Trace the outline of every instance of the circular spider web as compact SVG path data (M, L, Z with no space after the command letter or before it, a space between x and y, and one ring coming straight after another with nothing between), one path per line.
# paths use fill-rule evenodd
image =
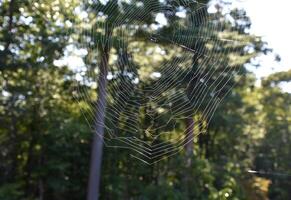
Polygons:
M102 136L105 146L110 147L131 149L130 155L148 164L152 164L175 154L188 147L199 134L206 134L207 128L216 109L223 99L231 90L239 76L239 67L233 58L235 54L239 54L247 43L240 35L236 27L244 22L244 16L239 16L232 13L209 13L207 5L201 4L194 1L160 1L149 0L145 1L89 1L84 4L84 9L93 15L85 16L81 28L75 27L74 34L78 39L78 48L86 50L85 65L78 75L78 93L76 97L83 111L85 116L93 130L96 125L104 126L105 132ZM99 78L105 78L107 82L106 91L106 104L100 107L96 105L98 82ZM105 122L95 117L102 107L106 107ZM106 72L102 74L100 68L103 57L109 58ZM238 35L235 39L233 35Z

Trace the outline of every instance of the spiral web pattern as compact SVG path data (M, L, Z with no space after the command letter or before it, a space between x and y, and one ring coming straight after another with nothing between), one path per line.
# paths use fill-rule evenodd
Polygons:
M208 13L208 6L194 1L179 1L161 2L150 0L148 1L131 1L110 1L106 2L88 1L85 8L94 13L93 22L89 18L84 19L82 30L77 28L73 31L78 37L79 48L86 49L88 53L84 59L86 66L79 75L83 78L78 80L78 93L76 98L83 109L84 114L93 130L97 123L105 128L104 141L105 146L109 147L130 149L130 155L147 164L151 164L174 155L182 150L200 134L206 134L207 128L216 109L223 99L231 90L239 73L239 68L232 59L231 55L239 53L248 43L237 38L234 40L228 33L234 31L234 22L225 20L224 16L218 13ZM106 108L105 123L101 123L95 116L99 109L96 105L96 91L98 80L102 76L107 78L106 97L107 104ZM106 74L100 74L100 60L107 48L109 60ZM166 15L167 22L159 24L156 20L160 14ZM149 62L143 65L137 57L143 57ZM239 17L243 20L243 16L235 16L237 22ZM158 61L155 60L157 54L159 56ZM83 106L86 101L88 106ZM191 123L186 123L189 118Z

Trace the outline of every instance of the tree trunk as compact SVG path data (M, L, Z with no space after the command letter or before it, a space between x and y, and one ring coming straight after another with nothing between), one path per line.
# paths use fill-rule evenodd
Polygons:
M192 155L193 151L194 143L193 145L194 131L194 121L192 117L191 116L186 118L186 143L185 148L187 156L188 155Z
M185 143L186 141L185 147L186 157L185 155L186 161L185 166L186 166L183 177L183 183L185 186L185 190L189 197L190 192L191 188L190 190L191 179L189 175L190 173L191 175L191 169L192 159L194 144L193 137L194 139L194 121L192 115L190 115L185 119L186 129L185 136L186 138Z
M105 113L106 107L106 92L107 80L108 66L110 47L109 43L112 31L108 29L106 31L106 43L103 49L101 58L100 71L98 82L98 99L96 103L95 112L95 116L96 116L95 120L94 129L95 134L93 136L91 156L90 172L88 186L87 196L87 200L98 200L99 196L100 183L101 173L101 168L103 148L104 132Z

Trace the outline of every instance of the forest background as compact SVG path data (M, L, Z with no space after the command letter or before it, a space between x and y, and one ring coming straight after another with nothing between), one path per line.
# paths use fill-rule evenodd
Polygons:
M110 19L114 19L121 10L117 1L98 1L58 0L0 0L0 156L0 200L27 200L38 199L42 200L63 199L77 200L85 198L89 172L90 152L93 133L82 112L89 103L83 99L75 100L79 87L79 68L95 69L102 57L102 53L95 58L88 53L91 49L75 52L83 61L73 60L74 67L63 59L70 56L70 38L75 38L75 28L86 29L88 23L96 23L97 28L100 21L93 20L100 15L100 11ZM200 134L192 141L193 145L175 155L150 166L130 157L127 149L104 148L101 176L100 199L112 200L125 199L246 199L254 200L258 199L291 200L291 94L281 89L280 84L291 80L291 70L272 74L262 79L259 86L253 72L247 70L246 66L252 64L252 59L262 54L267 54L272 51L259 37L249 34L248 30L252 22L246 17L244 22L234 23L233 31L229 33L231 38L242 38L253 45L241 46L233 55L236 67L240 68L240 79L233 79L235 86L226 97L215 113L204 135ZM152 10L152 5L170 4L174 1L142 0L123 1L123 6L132 9L142 7L141 12L147 12L148 18L139 22L145 25L153 24L161 11ZM157 68L143 70L142 64L147 63L152 66L152 59L137 54L132 61L140 70L140 76ZM136 35L139 40L135 47L142 53L146 49L154 49L153 44L143 42L145 35ZM91 102L97 100L97 84L82 88L92 94ZM228 2L218 1L216 5L217 13L223 15L223 9L229 6ZM113 66L124 54L112 51L118 59L109 58L109 64ZM166 31L171 32L175 21L165 14L168 23ZM235 16L244 15L244 11L234 9ZM76 48L83 46L81 40L75 39ZM170 52L172 47L162 42L163 48ZM174 59L174 53L166 58L169 62ZM151 76L144 76L149 77L145 84L151 84ZM156 55L158 60L164 60L163 56ZM109 106L119 102L111 100ZM181 127L185 127L185 122L181 121ZM121 136L128 133L120 131ZM206 5L208 1L199 1ZM193 115L194 122L198 116ZM175 1L181 4L186 1Z

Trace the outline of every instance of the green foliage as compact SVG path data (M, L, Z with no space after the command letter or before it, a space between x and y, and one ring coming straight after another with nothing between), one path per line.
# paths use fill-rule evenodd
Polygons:
M257 151L258 153L255 159L255 165L258 171L262 171L261 176L269 179L272 181L269 189L269 195L271 199L288 199L291 195L290 191L291 183L290 157L291 151L290 145L291 139L290 133L291 127L291 110L290 106L291 102L291 93L283 93L276 85L272 87L270 84L266 84L262 90L263 96L261 100L263 107L265 130L265 136L262 140L260 145ZM283 81L290 80L290 70L289 72L273 74L265 81L271 83L273 82L278 83Z
M22 187L18 184L20 183L16 183L14 184L5 184L4 186L0 187L0 197L1 199L10 200L17 200L21 198L22 195L23 197L23 193L20 188Z
M81 89L89 92L91 102L86 102L77 94L76 72L67 66L57 67L54 61L61 59L65 54L65 47L69 45L69 38L75 38L77 47L83 47L82 38L77 37L70 24L86 31L86 23L91 22L99 28L94 38L87 38L89 42L104 38L104 20L95 20L99 11L108 14L107 23L111 24L118 18L121 25L148 25L154 22L156 13L165 11L160 10L160 1L155 0L133 1L123 1L117 5L115 0L105 4L99 1L93 1L81 6L79 1L71 0L2 0L0 4L0 162L0 200L61 199L79 200L85 198L88 175L92 131L82 113L86 116L91 112L88 106L96 103L96 88L84 85ZM227 63L233 67L241 68L239 82L236 77L230 80L237 85L218 109L211 122L205 120L201 122L203 128L208 122L208 133L201 134L194 139L193 154L189 156L183 150L173 157L164 159L160 162L149 166L137 161L129 156L129 150L123 149L105 148L102 168L101 199L111 200L126 199L156 200L163 199L173 200L188 199L214 200L227 199L264 199L257 195L263 189L245 185L258 177L271 181L268 193L270 199L290 199L290 172L291 112L290 108L291 98L290 93L283 93L277 85L282 82L290 81L290 71L272 75L263 81L263 88L255 87L253 75L244 69L243 65L263 50L263 43L257 38L245 33L244 29L250 26L247 18L245 27L237 26L231 31L224 32L227 38L232 39L243 38L254 45L255 52L250 54L245 51L243 44L235 47L222 46L221 50L235 49L238 54L222 55L219 50L213 56L223 56ZM172 61L182 54L176 51L164 40L159 40L159 45L165 49L167 56L156 56L154 63L151 57L144 57L146 50L154 51L156 45L147 43L148 37L152 32L145 29L133 30L129 34L134 33L134 41L128 41L126 45L137 52L121 52L116 48L122 39L117 36L118 27L110 38L116 60L110 59L110 67L112 74L119 71L113 67L122 57L131 55L133 58L124 65L124 70L129 70L129 65L135 66L143 82L142 88L154 83L149 77L150 72L158 70L160 65ZM90 71L94 71L93 75L97 76L96 68L102 52L89 51L84 59ZM162 29L158 33L163 35L172 34L179 22L175 17L167 16L170 22L169 26ZM122 82L133 89L132 80L119 75L116 79L109 81L108 88ZM113 95L131 95L117 90L115 94L109 94L108 108L117 104L122 100ZM179 102L183 102L186 94L179 88L191 81L188 76L180 86L171 88L171 92L180 93ZM185 26L177 35L176 39L189 37L198 33ZM76 17L75 11L78 6L85 9L88 14L88 19L82 21ZM128 120L137 120L123 114L116 122L122 126ZM138 11L140 15L128 22L127 13ZM164 124L171 116L165 114L161 120L157 121L158 125ZM246 173L251 168L265 173L254 175ZM185 123L181 120L176 123L182 133L185 128ZM142 110L140 116L144 126L149 123ZM175 80L175 75L164 73L162 78ZM93 48L103 44L95 42L88 47ZM154 113L159 108L168 109L161 105L155 105ZM187 73L182 67L178 73ZM125 108L130 111L139 112L133 108ZM199 119L200 112L192 118ZM129 133L124 131L119 133L125 136ZM175 5L172 0L164 3ZM206 42L198 45L206 47ZM194 62L193 69L199 64ZM183 4L187 1L175 1ZM142 2L145 7L138 7ZM142 20L141 16L149 16ZM184 58L185 62L193 62ZM164 130L172 130L169 126ZM88 79L93 77L87 74Z

